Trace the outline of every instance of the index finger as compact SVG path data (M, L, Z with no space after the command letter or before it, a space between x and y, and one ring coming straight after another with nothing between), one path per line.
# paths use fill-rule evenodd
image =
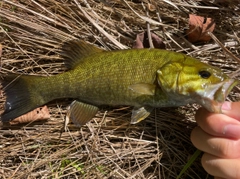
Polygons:
M240 138L240 121L237 120L227 115L223 114L209 113L206 109L202 108L200 108L197 112L195 117L196 121L202 129L203 130L209 134L214 136L221 137L236 138Z

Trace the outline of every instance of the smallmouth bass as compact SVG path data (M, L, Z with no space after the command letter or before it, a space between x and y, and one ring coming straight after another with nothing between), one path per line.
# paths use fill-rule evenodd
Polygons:
M98 110L98 106L105 105L115 106L122 105L135 106L132 112L131 123L133 124L145 119L155 107L169 107L185 105L191 103L197 103L201 105L211 112L220 112L222 103L224 102L226 97L233 87L240 83L238 80L231 79L219 69L211 66L189 56L183 54L165 50L153 49L138 49L111 51L106 51L80 40L72 40L64 44L62 48L62 55L65 60L65 64L68 70L64 73L48 77L38 76L10 74L3 77L1 81L6 98L5 106L5 110L1 116L2 122L7 122L55 99L64 98L72 98L77 99L70 105L69 116L76 125L83 125L94 117Z

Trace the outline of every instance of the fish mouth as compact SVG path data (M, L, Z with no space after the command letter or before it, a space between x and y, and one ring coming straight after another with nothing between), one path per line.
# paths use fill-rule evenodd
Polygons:
M222 105L226 99L226 98L230 92L236 85L240 84L240 81L233 79L228 79L216 84L204 85L205 89L201 97L200 96L200 101L198 101L201 105L207 109L208 111L216 113L221 113L221 109Z

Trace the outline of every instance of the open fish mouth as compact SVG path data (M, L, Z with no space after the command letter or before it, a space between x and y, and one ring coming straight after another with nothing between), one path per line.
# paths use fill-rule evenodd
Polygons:
M226 99L226 98L230 92L236 85L240 84L240 81L233 79L228 79L216 84L205 85L205 90L202 95L198 102L210 112L221 113L221 109L222 105Z

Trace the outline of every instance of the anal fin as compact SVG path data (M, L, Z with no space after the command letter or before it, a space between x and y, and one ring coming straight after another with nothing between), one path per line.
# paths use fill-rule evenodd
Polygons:
M98 112L99 108L93 105L88 104L74 100L70 105L67 113L67 117L65 118L69 118L75 125L80 127L81 126L85 124L91 120L96 114ZM67 122L67 119L66 120Z
M152 107L143 107L139 108L135 109L135 107L132 111L131 122L131 124L135 124L143 120L148 117L153 109Z

